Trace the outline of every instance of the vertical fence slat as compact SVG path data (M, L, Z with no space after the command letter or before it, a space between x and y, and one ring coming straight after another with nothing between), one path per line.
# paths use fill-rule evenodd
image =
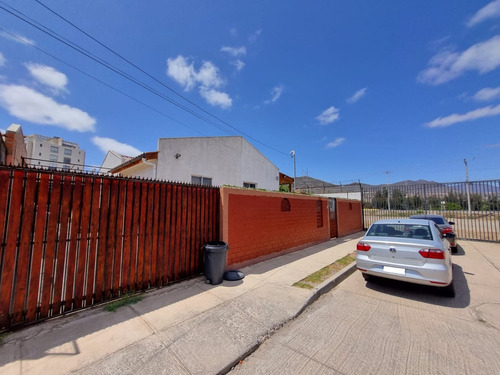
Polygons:
M164 266L165 284L171 282L172 278L172 265L171 267L172 260L172 256L173 252L171 251L172 247L172 226L173 210L172 206L173 202L173 186L168 184L166 194L166 201L165 208L166 212L165 217L165 255Z
M76 273L75 292L75 308L83 308L85 280L85 275L87 268L87 254L89 241L88 240L91 219L92 197L92 183L93 179L89 177L84 177L82 183L83 197L81 206L80 233L80 237L78 255L75 273Z
M117 221L115 235L115 252L114 265L113 267L114 271L112 283L111 287L113 296L118 296L121 290L121 284L120 284L122 269L123 250L124 236L124 227L125 205L126 182L120 179L119 184L119 190L117 212Z
M57 253L56 258L56 270L54 287L53 308L54 314L59 314L61 305L64 296L63 289L66 285L66 278L67 244L68 244L67 239L69 219L71 208L72 182L70 176L65 176L64 180L62 180L62 196L60 208L58 244L56 248Z
M160 211L161 210L160 203L160 186L157 184L151 184L152 188L154 192L153 209L153 213L152 238L152 245L151 272L151 276L150 278L152 286L156 287L160 286L159 278L158 273L158 242L160 236L158 232L159 225Z
M43 318L49 317L52 311L52 292L54 276L54 265L57 231L59 216L60 195L61 189L61 176L53 173L51 180L51 188L49 194L50 203L49 210L49 218L47 232L47 237L45 249L44 264L42 287L42 294L40 312L40 317Z
M129 285L131 290L137 290L138 264L139 240L139 225L141 220L140 211L141 189L141 183L137 182L134 185L134 201L132 217L131 244L131 265L130 278Z
M104 300L109 300L113 295L112 285L113 281L114 265L114 259L116 252L116 246L117 218L118 214L117 210L118 204L118 197L119 181L115 180L111 180L110 191L110 195L108 219L108 225L106 239L106 249L104 263L104 279L103 277Z
M13 324L19 323L24 320L25 304L28 294L28 283L30 267L31 253L31 237L35 215L36 173L30 172L26 172L25 177L24 196L22 202L22 209L21 218L22 224L20 228L18 252L17 253L17 263L15 271L15 281L13 293L13 316L12 320Z
M0 283L0 318L3 323L2 326L9 324L10 316L11 301L14 285L15 271L18 235L20 227L20 218L21 216L20 209L22 198L22 190L24 173L15 170L13 174L12 187L10 194L11 199L10 204L9 217L7 223L4 256L2 267L2 271Z
M130 290L131 281L131 274L133 271L132 263L133 243L133 234L132 227L134 219L134 213L133 209L135 200L134 195L134 183L129 180L126 184L126 190L125 197L126 195L124 226L123 254L121 282L122 291L126 292Z
M158 241L157 245L158 251L157 268L157 272L158 286L166 285L166 276L164 272L165 266L165 258L166 254L165 243L166 232L165 225L165 218L167 206L166 203L166 184L159 184L159 199L158 206L159 210L158 225Z
M140 216L141 220L139 224L138 252L137 263L137 274L136 287L138 290L142 290L145 279L144 273L145 269L145 256L146 248L145 244L146 238L146 227L147 201L148 191L146 182L140 184L141 193Z
M147 183L147 197L146 218L146 223L144 245L144 280L142 288L144 289L149 287L152 283L151 277L152 259L152 232L154 216L154 212L155 210L153 205L154 193L154 185L151 183Z
M96 263L97 256L98 238L100 234L99 224L100 222L100 205L102 178L92 178L92 205L90 229L88 245L87 270L86 288L85 297L85 305L89 306L93 303L95 294L95 283L97 270Z
M96 266L95 289L94 293L95 295L95 302L102 302L103 298L104 286L106 273L105 264L107 249L107 244L108 226L110 210L109 211L110 188L110 179L103 179L101 186L101 199L100 210L99 233L99 238L97 250Z
M175 251L173 277L174 277L174 281L178 281L180 278L180 267L182 254L181 241L181 231L182 209L182 186L176 186L175 207L176 210L174 215L175 223L174 238L175 236L174 247Z
M74 292L76 269L77 250L80 241L78 237L80 231L82 207L82 177L75 177L73 180L72 202L70 221L71 230L69 236L68 257L66 271L66 281L65 294L64 298L65 302L64 311L69 311L72 309L74 302Z
M42 272L44 243L46 233L49 192L49 179L50 175L46 173L41 173L39 177L37 203L36 218L33 236L33 246L32 269L30 277L30 287L28 299L26 319L29 322L36 320L37 309L40 301L40 277Z

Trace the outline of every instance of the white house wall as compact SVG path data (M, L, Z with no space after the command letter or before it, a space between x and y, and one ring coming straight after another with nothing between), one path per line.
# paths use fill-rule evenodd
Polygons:
M128 168L118 173L121 175L127 177L133 177L151 179L157 179L159 178L155 178L155 167L149 164L141 163L136 165L135 165ZM153 162L154 164L154 161L147 161L149 162Z
M241 165L241 181L239 187L243 181L244 182L256 183L258 188L269 190L279 190L279 169L275 166L262 154L254 147L249 143L243 140L242 144Z
M201 137L199 138L160 138L158 145L158 161L157 178L181 182L191 182L191 176L211 177L213 186L231 185L236 186L243 186L243 182L257 183L257 188L272 190L279 190L279 170L256 149L242 137Z

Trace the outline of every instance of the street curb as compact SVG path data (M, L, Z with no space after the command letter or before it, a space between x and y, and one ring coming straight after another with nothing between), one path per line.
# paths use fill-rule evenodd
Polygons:
M286 324L290 321L295 319L299 316L310 306L322 296L330 291L337 286L349 276L354 273L357 269L355 261L326 280L317 287L313 289L314 293L306 302L302 308L293 316L270 330L268 334L261 340L260 340L242 355L219 371L216 375L224 375L228 373L242 361L253 353L267 340Z

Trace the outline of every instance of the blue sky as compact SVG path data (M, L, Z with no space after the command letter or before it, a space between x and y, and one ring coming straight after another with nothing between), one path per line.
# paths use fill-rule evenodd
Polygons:
M372 184L423 179L443 182L464 181L467 158L470 180L500 179L500 0L339 1L272 1L106 0L66 1L44 0L1 0L0 7L0 127L2 132L12 123L21 124L25 135L36 133L76 142L86 151L86 165L100 165L108 149L130 155L157 150L157 138L242 135L284 173L293 176L293 162L289 151L295 150L297 176L306 175L336 184L357 181ZM55 38L40 30L48 27Z

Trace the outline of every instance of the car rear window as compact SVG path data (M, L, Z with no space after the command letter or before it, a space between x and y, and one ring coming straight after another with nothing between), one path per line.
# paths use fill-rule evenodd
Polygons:
M399 224L373 224L369 230L366 236L372 236L404 238L416 238L421 239L432 240L432 233L428 225L421 225Z
M435 217L431 218L429 218L437 224L444 224L444 222L443 218Z

